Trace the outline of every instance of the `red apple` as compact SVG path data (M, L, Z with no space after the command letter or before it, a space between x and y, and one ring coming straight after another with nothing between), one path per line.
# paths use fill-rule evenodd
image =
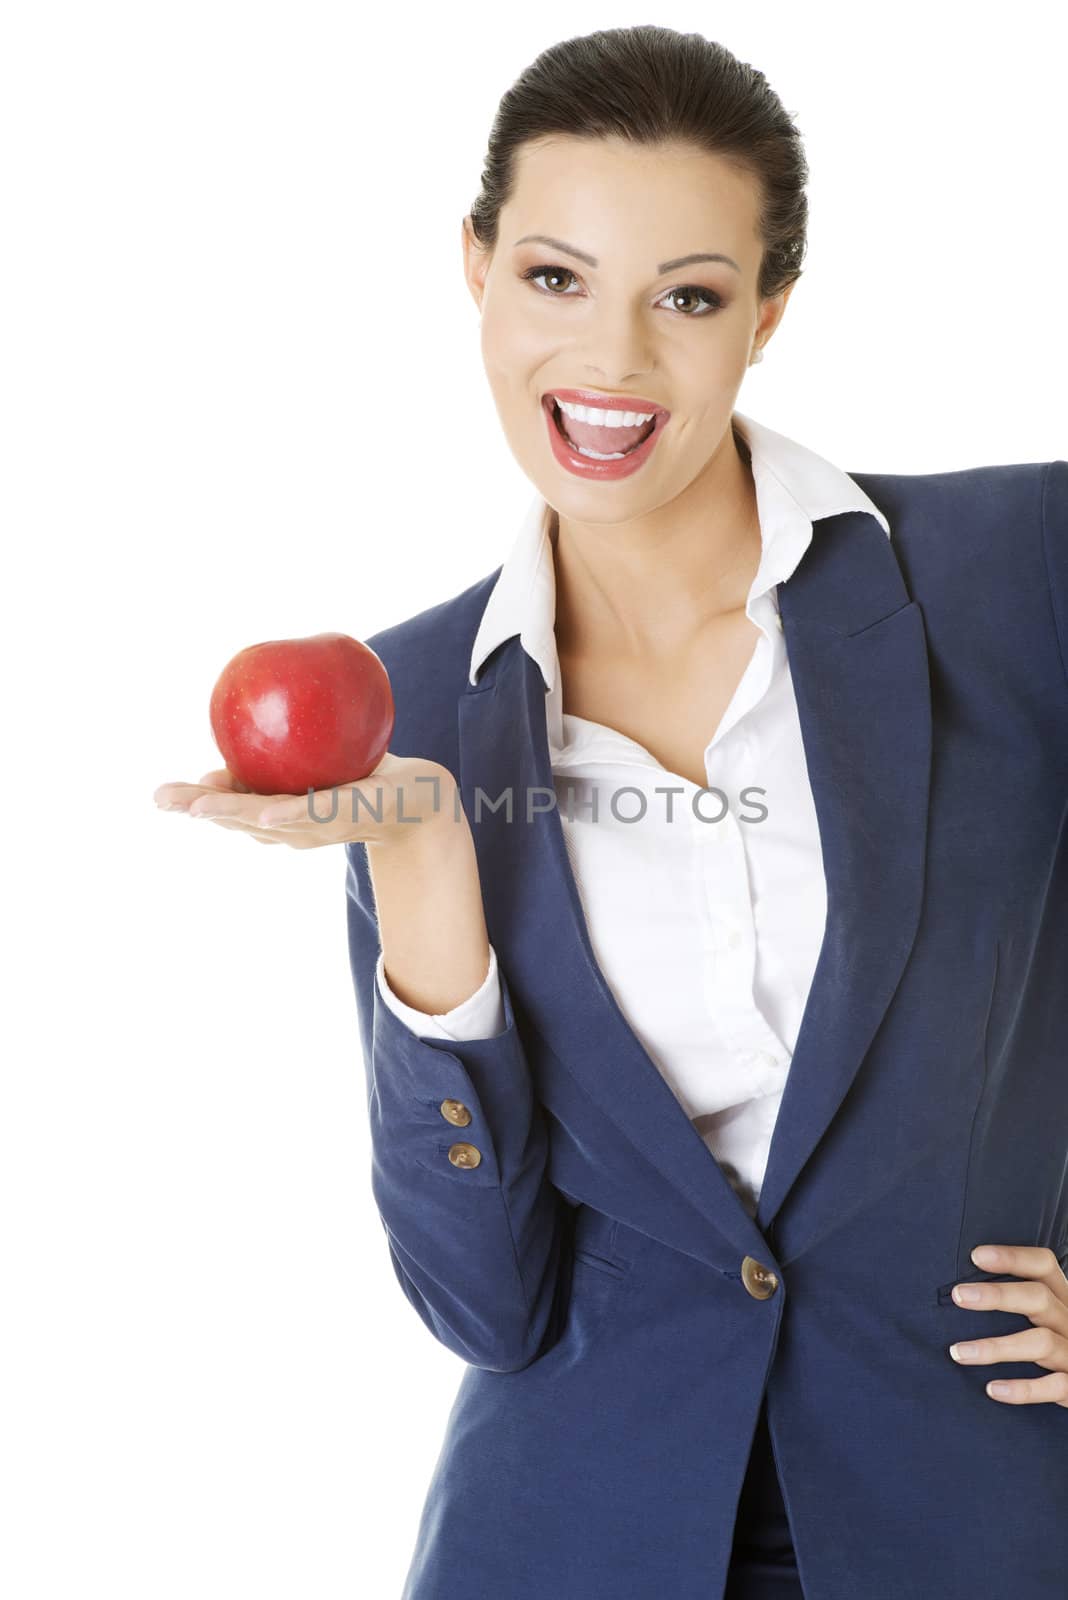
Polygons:
M387 750L394 726L394 705L387 670L373 649L342 633L323 633L308 637L257 643L242 650L225 666L212 692L210 710L211 731L228 768L252 793L295 795L358 781L374 770Z

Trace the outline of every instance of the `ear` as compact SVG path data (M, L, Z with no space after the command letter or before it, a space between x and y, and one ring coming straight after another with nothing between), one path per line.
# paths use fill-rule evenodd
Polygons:
M468 287L477 307L481 310L486 277L491 261L491 254L481 246L474 233L469 213L462 218L462 245L464 272Z
M762 348L772 336L783 316L789 299L797 280L794 280L776 295L768 297L763 301L756 331L756 340Z

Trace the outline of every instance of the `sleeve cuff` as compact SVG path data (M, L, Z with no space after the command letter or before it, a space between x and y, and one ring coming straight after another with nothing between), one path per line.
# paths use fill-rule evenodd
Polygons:
M496 953L491 943L488 972L479 989L464 1001L444 1014L426 1014L402 1002L391 990L384 969L384 954L380 951L375 970L376 984L380 997L401 1022L419 1036L457 1040L472 1040L494 1036L504 1031L506 1023L500 989Z

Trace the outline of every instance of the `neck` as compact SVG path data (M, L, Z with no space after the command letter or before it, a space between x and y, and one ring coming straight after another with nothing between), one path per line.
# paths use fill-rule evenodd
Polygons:
M637 661L676 657L704 634L709 624L743 610L763 551L748 448L731 426L699 477L671 502L638 519L615 525L582 523L555 515L552 530L556 584L556 640L560 658L619 657Z

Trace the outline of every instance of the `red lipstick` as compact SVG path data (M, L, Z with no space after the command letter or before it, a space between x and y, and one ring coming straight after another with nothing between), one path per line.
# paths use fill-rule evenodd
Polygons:
M575 404L614 410L648 413L663 413L665 421L671 413L651 400L630 395L617 395L582 389L556 388L545 392L547 396Z

